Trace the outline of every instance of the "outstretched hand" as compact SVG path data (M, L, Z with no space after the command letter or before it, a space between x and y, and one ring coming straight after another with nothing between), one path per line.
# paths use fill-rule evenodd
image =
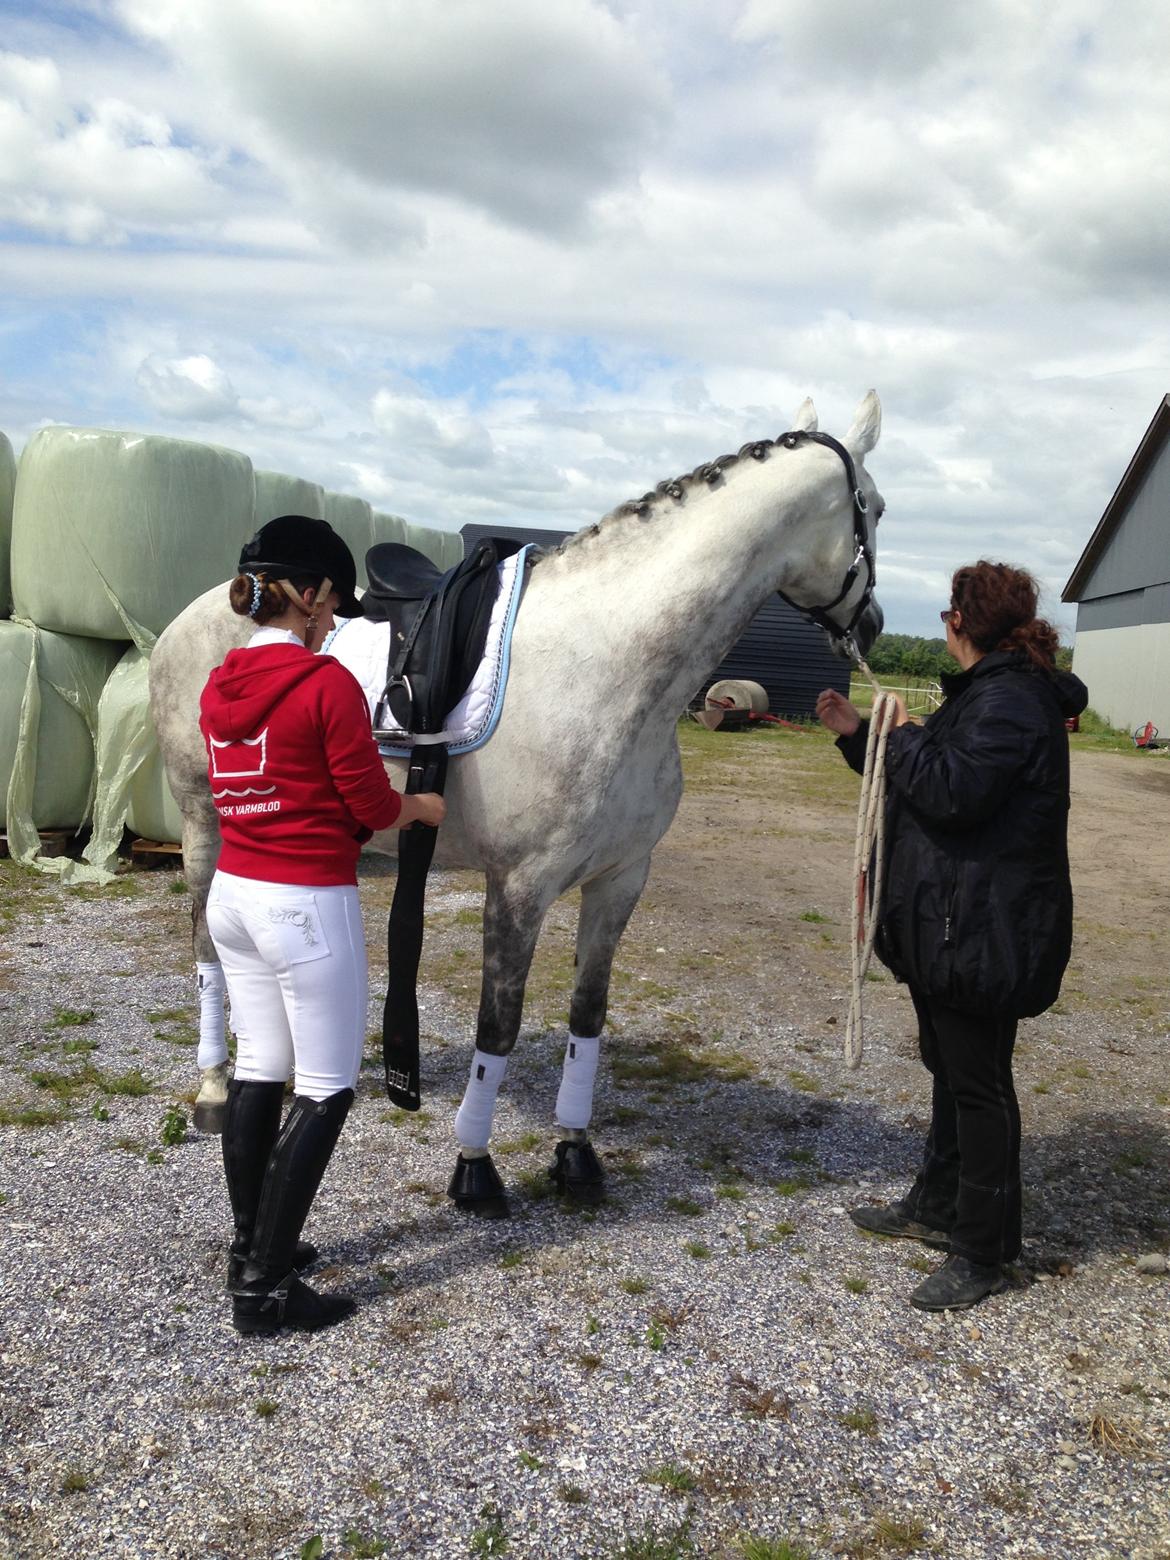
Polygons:
M850 736L858 729L861 719L859 712L842 694L832 689L824 689L818 697L815 708L816 717L830 730L841 736Z

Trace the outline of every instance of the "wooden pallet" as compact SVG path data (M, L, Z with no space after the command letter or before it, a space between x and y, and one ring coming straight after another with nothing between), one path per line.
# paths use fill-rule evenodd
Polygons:
M182 848L178 843L153 841L139 838L131 841L131 859L132 865L145 868L182 865Z
M58 857L66 854L68 842L72 837L71 831L65 830L39 830L41 845L40 855L47 857ZM0 833L0 858L8 858L10 854L7 833Z

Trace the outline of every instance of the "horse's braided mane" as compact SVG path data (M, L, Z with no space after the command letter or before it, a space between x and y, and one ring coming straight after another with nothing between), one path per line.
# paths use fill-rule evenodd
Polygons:
M744 458L764 461L772 449L781 445L792 450L798 446L798 438L792 434L784 434L778 440L766 439L747 442L736 454L725 454L712 461L701 464L692 471L675 478L659 482L654 490L647 492L640 498L624 502L611 511L600 521L565 538L553 552L565 552L589 538L597 536L602 529L619 520L630 517L647 518L655 506L667 499L679 503L684 502L688 489L701 483L710 489L719 485L726 471Z

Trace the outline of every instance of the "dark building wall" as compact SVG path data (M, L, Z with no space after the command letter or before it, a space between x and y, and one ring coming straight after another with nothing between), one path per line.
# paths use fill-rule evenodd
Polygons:
M695 701L700 700L712 682L725 679L750 679L766 689L771 713L787 717L811 716L818 694L828 686L848 695L851 664L830 653L826 633L804 619L776 595L764 604L727 656L695 690ZM569 532L471 524L461 528L466 547L484 536L501 536L552 547L559 544Z
M1078 596L1082 602L1120 596L1170 582L1170 444L1165 444L1151 463ZM1149 603L1144 621L1167 621L1163 618L1148 616ZM1078 627L1089 627L1090 623L1078 621Z

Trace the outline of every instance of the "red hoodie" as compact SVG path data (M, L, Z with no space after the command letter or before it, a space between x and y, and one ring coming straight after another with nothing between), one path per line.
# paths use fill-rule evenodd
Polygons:
M200 727L209 750L209 778L223 836L218 868L240 877L317 886L355 883L360 844L372 830L391 827L401 811L401 799L389 784L370 729L368 706L356 679L337 661L290 643L232 650L211 675L200 699Z

